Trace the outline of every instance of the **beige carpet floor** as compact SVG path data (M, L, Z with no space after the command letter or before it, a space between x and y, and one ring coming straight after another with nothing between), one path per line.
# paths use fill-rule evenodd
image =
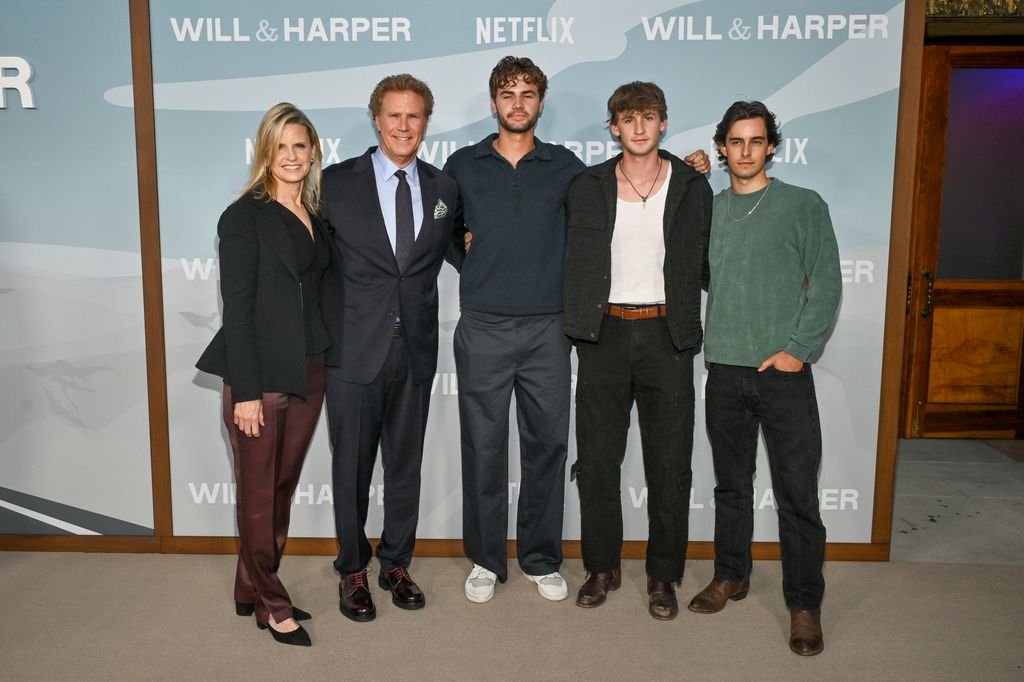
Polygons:
M234 616L231 592L234 558L221 556L79 554L0 552L0 680L855 680L1024 680L1024 567L891 563L827 563L828 589L823 613L826 651L814 659L795 656L787 649L788 615L782 602L778 562L757 563L749 597L710 617L683 611L674 622L656 622L647 615L642 562L624 564L624 586L600 609L579 609L572 601L546 602L520 573L513 573L488 605L471 604L461 591L468 563L458 559L416 559L411 570L427 594L427 608L416 612L399 611L374 584L379 617L368 625L350 622L338 613L335 576L326 557L285 557L281 573L296 602L315 616L307 626L314 643L310 649L278 645L250 619ZM679 595L686 600L711 576L711 562L691 561ZM573 594L585 575L579 561L567 561L564 572Z

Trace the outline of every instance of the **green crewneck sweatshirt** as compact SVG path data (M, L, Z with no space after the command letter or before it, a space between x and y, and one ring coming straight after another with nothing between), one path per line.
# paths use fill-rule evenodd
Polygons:
M714 197L709 255L710 281L706 315L704 350L706 361L723 364L756 367L780 349L805 362L821 343L834 318L842 291L837 243L826 204L816 192L773 179L765 189L745 195L726 189Z

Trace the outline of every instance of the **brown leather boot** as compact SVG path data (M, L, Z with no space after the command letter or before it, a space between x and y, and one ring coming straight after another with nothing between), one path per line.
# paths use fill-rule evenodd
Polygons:
M673 582L657 580L647 576L647 589L649 597L649 612L656 620L671 620L678 615L678 604Z
M621 569L616 568L611 570L598 572L589 574L587 579L579 589L576 601L577 606L585 608L592 608L602 605L606 601L608 592L621 588Z
M708 614L720 612L729 600L738 601L746 597L749 590L749 580L737 581L728 581L714 578L707 586L692 599L688 606L689 610L698 613Z
M791 631L789 643L790 649L795 653L802 656L812 656L821 653L824 647L823 636L820 619L820 609L812 610L791 609Z

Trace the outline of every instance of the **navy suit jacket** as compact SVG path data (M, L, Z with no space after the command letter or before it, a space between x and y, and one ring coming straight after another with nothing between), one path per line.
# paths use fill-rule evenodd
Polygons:
M416 385L431 380L436 370L438 346L438 304L437 277L447 251L457 246L454 224L459 199L456 181L422 159L417 161L423 207L423 220L406 268L400 272L386 229L379 201L371 156L376 148L372 146L365 154L326 168L322 177L321 214L331 229L342 259L344 312L340 359L329 354L327 363L338 366L331 373L345 381L365 385L373 381L382 367L391 344L396 316L400 316L410 361L411 376Z

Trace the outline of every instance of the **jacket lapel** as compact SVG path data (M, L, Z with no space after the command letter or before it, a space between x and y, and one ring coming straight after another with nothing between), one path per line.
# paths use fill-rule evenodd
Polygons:
M297 280L299 280L298 261L293 242L287 233L288 226L280 212L281 208L274 201L254 200L264 218L261 222L261 230L266 240L270 245L274 254Z
M359 198L367 230L367 238L372 248L377 251L382 262L390 263L394 271L398 273L398 264L388 235L381 208L371 156L376 148L371 148L353 165L353 171L356 176L356 193Z
M438 200L436 179L431 171L423 164L418 164L418 173L423 209L422 223L414 245L427 242L425 238L433 227L434 219L434 209Z

